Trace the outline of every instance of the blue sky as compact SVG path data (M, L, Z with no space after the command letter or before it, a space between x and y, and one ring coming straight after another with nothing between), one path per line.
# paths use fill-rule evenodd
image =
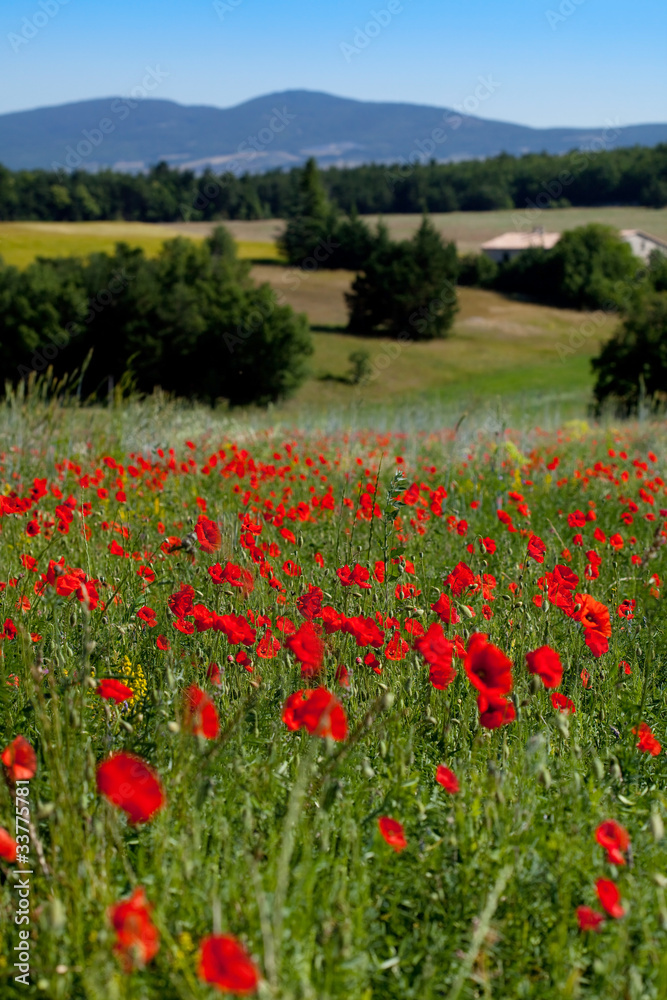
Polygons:
M537 126L626 124L667 120L667 5L664 0L377 0L168 0L6 0L0 6L0 113L97 97L129 94L151 68L158 68L164 79L151 95L185 103L227 107L261 94L288 89L321 90L347 97L455 106L474 94L481 78L493 80L492 94L476 109L479 116Z

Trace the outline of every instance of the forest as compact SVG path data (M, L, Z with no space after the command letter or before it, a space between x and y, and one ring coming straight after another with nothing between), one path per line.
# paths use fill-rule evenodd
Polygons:
M519 157L504 154L488 159L450 163L426 162L365 165L353 168L331 167L321 172L329 201L341 211L364 214L443 212L609 205L639 205L658 208L667 206L667 143L652 148L635 147L595 152L577 149L564 156L529 154ZM294 212L304 167L241 175L231 172L219 175L209 170L200 176L160 163L143 175L104 170L97 173L34 170L12 171L0 166L0 220L85 221L118 219L151 222L287 218Z

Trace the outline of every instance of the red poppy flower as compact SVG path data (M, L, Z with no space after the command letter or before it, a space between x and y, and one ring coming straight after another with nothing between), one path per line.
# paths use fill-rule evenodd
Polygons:
M97 773L97 789L113 804L127 813L130 824L147 822L165 803L165 796L157 774L140 758L130 753L120 752L113 755L98 766Z
M129 899L122 900L110 908L109 917L115 931L116 937L114 951L119 957L125 971L129 972L135 967L143 967L151 961L159 950L159 934L151 919L152 905L147 901L143 887L137 887Z
M149 628L155 627L157 625L156 618L156 614L154 610L147 606L143 606L137 613L137 617L146 623Z
M612 917L618 919L624 916L625 912L620 902L620 894L618 889L614 882L610 880L599 878L596 883L596 888L599 900L604 910Z
M657 756L660 754L662 747L660 743L655 737L651 729L646 723L641 722L638 729L632 729L632 733L639 736L639 741L636 745L642 752L649 753L653 756Z
M215 986L222 992L234 993L238 995L248 995L256 991L259 981L259 974L253 963L241 945L234 937L227 935L212 935L202 939L198 969L198 974L201 979Z
M3 751L1 759L9 779L13 782L32 779L36 772L36 755L32 746L22 735L18 735Z
M428 663L442 666L451 665L453 650L453 643L445 637L441 625L437 623L432 623L424 634L415 638L414 647Z
M305 622L295 634L286 639L285 644L294 655L301 665L302 676L311 676L319 673L322 668L324 655L324 644L321 638L316 632L314 626L309 622Z
M321 588L309 584L309 588L307 593L303 594L297 599L296 604L299 611L306 620L310 621L321 616L323 592Z
M438 765L436 772L436 780L449 794L455 794L459 792L460 788L458 780L455 774L449 769L443 765Z
M1 858L11 863L15 863L17 858L17 842L14 840L6 829L0 827L0 858Z
M344 741L347 735L347 721L343 707L335 696L324 688L301 690L289 696L283 708L282 721L292 730L306 728L311 735L328 736L337 741Z
M257 644L255 652L260 658L269 659L274 658L277 653L281 648L281 645L277 638L268 630Z
M393 635L384 650L384 654L386 658L395 661L402 660L409 649L409 645L400 635L399 631L395 630Z
M461 620L456 608L452 603L449 597L442 593L435 604L431 604L431 608L440 618L443 622L447 623L458 624Z
M128 687L119 680L111 678L105 678L100 681L95 691L96 694L106 700L112 700L116 705L135 697L132 689Z
M349 673L345 665L341 664L337 666L335 674L336 679L341 686L346 687L350 687Z
M546 550L546 546L542 539L535 534L532 534L529 540L527 552L527 555L533 559L538 563L543 563Z
M590 930L598 932L605 919L604 915L587 906L579 906L576 911L579 928L582 931Z
M371 646L378 649L384 644L384 632L377 625L372 617L354 616L344 620L341 630L354 636L358 647Z
M585 594L576 594L575 600L580 606L579 611L574 614L575 620L580 622L585 630L594 630L603 636L607 637L611 636L611 624L609 611L606 606L589 595Z
M0 632L0 639L6 639L10 641L15 639L17 634L16 626L11 618L7 618L4 623L4 628L2 632Z
M572 714L576 714L576 708L574 703L569 698L562 694L554 692L550 696L553 707L558 711L563 712L569 712Z
M614 820L607 820L598 826L595 834L597 843L607 851L607 860L611 863L617 865L626 865L624 854L630 843L630 838L626 829Z
M206 675L209 680L214 684L219 686L221 683L221 672L219 666L215 662L211 662L208 667Z
M167 651L171 649L171 645L168 639L163 635L161 634L157 636L156 643L157 648L163 651Z
M407 847L407 842L402 824L396 820L385 816L378 819L378 826L381 834L384 839L396 852L400 852Z
M213 553L220 547L221 541L221 534L218 525L213 521L202 514L198 518L195 528L196 535L200 545L201 550L208 553Z
M474 576L471 569L464 562L459 562L452 572L446 578L445 583L450 587L451 591L454 596L459 596L466 590L474 584Z
M372 585L370 581L370 574L369 570L357 563L352 570L348 565L335 570L343 586L349 586L356 585L364 589L370 589Z
M192 615L193 611L193 599L196 595L193 587L185 584L181 584L180 590L173 594L168 599L168 605L173 614L178 618Z
M475 688L485 695L496 698L508 694L512 688L512 663L500 649L488 641L488 636L482 633L473 633L468 642L464 668L469 679Z
M513 703L501 695L498 695L491 690L488 694L480 694L477 699L478 707L480 714L480 723L484 728L495 729L515 721L516 715Z
M256 640L256 631L250 625L245 616L241 615L236 615L226 614L224 615L216 615L214 619L213 626L215 630L224 632L229 642L233 645L241 643L247 646L252 646Z
M217 711L210 697L196 685L192 685L185 691L184 722L185 729L193 734L204 736L207 740L216 739L219 734L219 723Z
M540 676L546 688L558 687L562 679L563 669L559 654L548 645L545 645L525 655L529 672Z
M187 621L184 619L178 619L172 622L173 627L186 635L192 635L195 631L195 623Z

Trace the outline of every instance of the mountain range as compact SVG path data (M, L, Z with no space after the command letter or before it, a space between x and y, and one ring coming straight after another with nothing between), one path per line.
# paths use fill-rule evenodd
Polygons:
M297 166L313 155L322 166L350 166L366 163L425 162L432 158L442 162L489 157L503 152L516 155L531 152L564 153L573 149L599 149L638 145L651 146L667 141L667 124L657 123L625 126L610 122L596 128L535 128L482 118L455 109L413 104L360 101L312 91L292 90L259 97L230 108L183 105L163 99L110 97L0 115L0 163L12 169L56 168L97 170L105 167L140 173L159 162L201 173L208 165L217 172L262 172L272 168Z

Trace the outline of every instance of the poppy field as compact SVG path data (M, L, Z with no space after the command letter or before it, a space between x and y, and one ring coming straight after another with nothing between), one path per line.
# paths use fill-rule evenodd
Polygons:
M228 995L283 1000L454 1000L564 997L641 1000L667 997L667 645L664 613L667 527L667 438L663 426L648 423L526 431L434 429L406 433L255 426L163 413L153 420L45 407L26 415L8 407L0 417L0 989L3 998L180 1000Z

